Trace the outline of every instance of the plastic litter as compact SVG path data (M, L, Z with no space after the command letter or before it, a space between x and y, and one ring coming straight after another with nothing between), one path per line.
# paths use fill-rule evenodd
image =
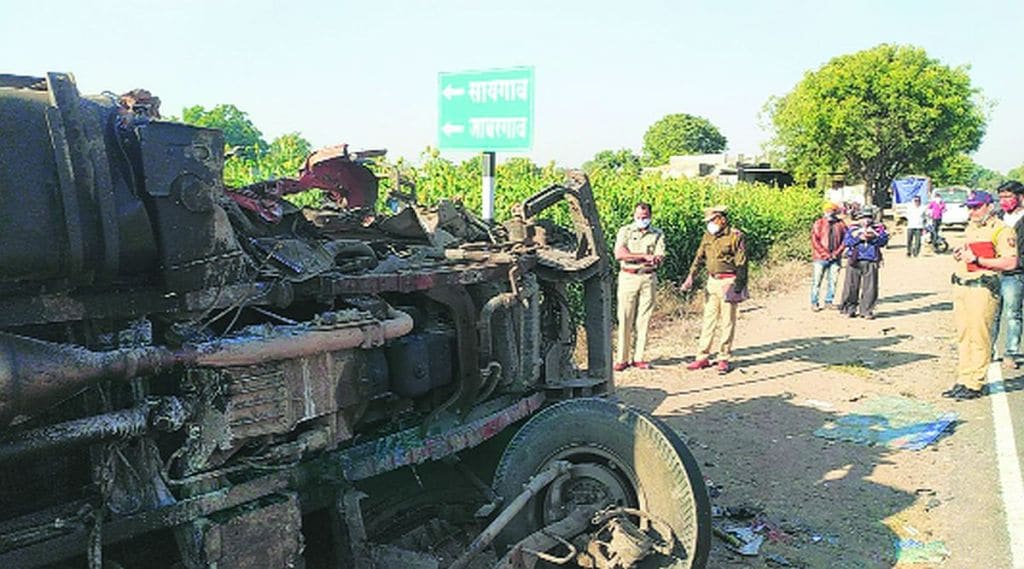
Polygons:
M814 434L822 438L868 445L882 445L894 449L921 450L938 439L942 434L953 427L958 418L958 413L937 411L932 405L911 398L886 396L873 398L862 401L852 414L844 415L816 430Z
M900 539L895 541L897 563L909 564L924 563L943 563L950 555L950 551L943 541L922 542L914 539Z
M752 529L748 527L735 527L723 529L716 527L713 529L713 533L725 541L733 551L745 556L757 556L764 541L764 536L758 534Z

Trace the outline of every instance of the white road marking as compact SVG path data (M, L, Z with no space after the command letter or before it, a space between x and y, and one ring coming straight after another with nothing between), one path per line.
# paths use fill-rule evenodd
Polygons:
M1020 463L1009 406L999 362L993 362L989 367L987 375L991 391L989 397L992 407L995 436L995 444L999 470L1000 483L1010 542L1010 549L1013 569L1024 569L1024 480L1021 473Z

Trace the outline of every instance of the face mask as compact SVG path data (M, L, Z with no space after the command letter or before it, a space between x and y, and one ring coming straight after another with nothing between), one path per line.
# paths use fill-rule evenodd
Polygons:
M713 235L716 235L721 229L721 228L718 224L713 222L709 222L707 225L707 231Z
M1018 198L1014 197L1012 198L1000 199L999 203L1001 208L1004 212L1009 213L1013 211L1018 207L1019 203Z
M645 218L641 219L634 219L634 226L638 229L642 229L640 230L647 229L649 226L651 221L650 218Z

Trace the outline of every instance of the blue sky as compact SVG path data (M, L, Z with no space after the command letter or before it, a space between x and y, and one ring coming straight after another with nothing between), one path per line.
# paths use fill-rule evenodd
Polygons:
M826 2L733 0L728 2L635 0L631 2L531 0L513 2L449 1L209 1L188 0L151 2L0 0L0 72L39 75L51 70L74 72L83 94L145 87L162 98L164 114L178 114L185 105L231 103L248 112L267 139L296 130L318 146L347 142L354 148L389 148L390 155L415 159L426 146L436 144L438 72L533 65L536 74L535 143L528 157L575 167L601 149L641 148L643 132L667 113L684 112L708 117L729 140L729 152L756 153L768 135L760 128L758 114L769 96L785 94L808 72L836 56L887 42L919 45L947 65L970 65L972 81L993 105L986 137L975 157L981 164L1003 172L1024 163L1024 5L1021 0L978 1L912 0ZM458 161L472 154L453 152L445 154Z

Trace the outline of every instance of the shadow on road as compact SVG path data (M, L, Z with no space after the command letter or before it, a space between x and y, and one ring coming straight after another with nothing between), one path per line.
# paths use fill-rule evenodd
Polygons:
M838 418L838 414L798 404L789 396L779 395L740 400L719 401L676 409L658 415L683 436L696 456L709 485L721 486L721 495L712 501L720 507L746 507L763 510L766 521L781 532L765 542L759 559L741 560L716 539L709 567L762 567L767 554L779 554L795 566L841 568L891 568L894 564L894 533L881 521L912 506L916 496L869 480L877 466L886 464L894 450L829 441L813 436L814 430ZM617 391L620 399L651 412L663 403L668 394L660 389L627 386ZM744 522L728 521L740 526Z
M855 338L845 335L797 338L742 348L734 351L734 364L744 369L759 365L793 361L810 363L819 365L786 373L767 375L727 384L707 386L693 391L720 389L746 383L758 383L809 371L815 367L824 368L835 365L855 365L871 369L885 369L937 357L929 354L901 352L887 349L910 339L910 335L892 335L875 338ZM693 356L680 356L654 360L654 365L669 366L693 361ZM732 378L738 375L735 371L728 377ZM853 324L859 322L851 319Z
M879 299L879 304L899 303L911 301L930 296L933 296L937 293L931 292L911 292L888 296L885 296Z
M874 338L855 338L845 335L797 338L742 348L734 352L739 364L745 367L788 361L802 361L827 365L842 365L854 363L873 369L885 369L936 357L934 355L893 351L888 349L910 339L910 335L893 335Z
M893 318L924 313L935 312L951 311L953 307L952 302L938 302L923 306L913 308L909 308L897 310L889 310L883 309L876 312L876 318L882 319L885 318Z

